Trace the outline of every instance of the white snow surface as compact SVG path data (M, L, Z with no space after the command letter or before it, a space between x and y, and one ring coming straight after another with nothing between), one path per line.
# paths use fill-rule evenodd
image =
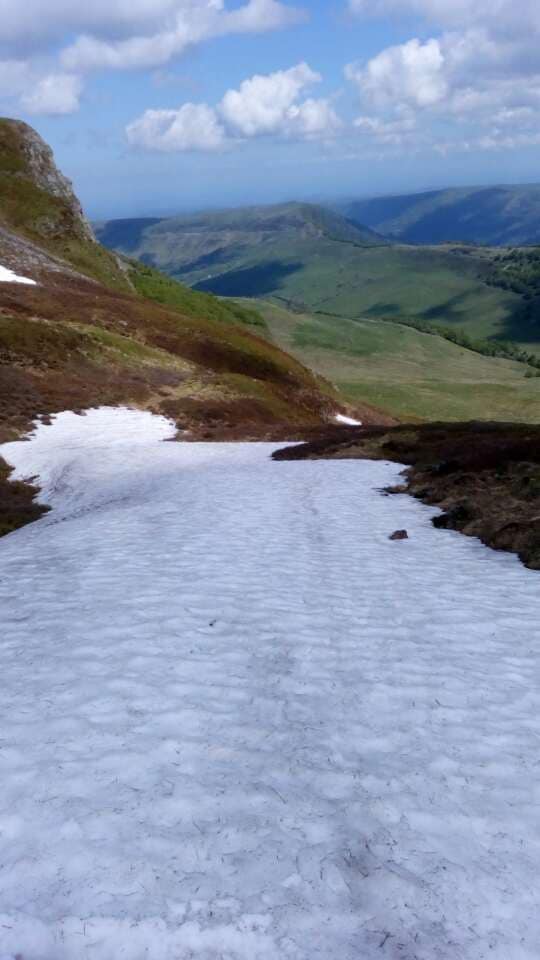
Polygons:
M335 417L336 422L347 425L354 426L361 426L362 422L349 417L342 414L337 414Z
M30 285L36 285L36 281L25 277L19 276L8 268L0 265L0 282L20 283Z
M42 520L0 540L0 954L38 960L539 960L540 790L539 578L511 556L490 551L477 541L432 528L432 510L405 496L383 497L377 489L397 479L396 464L353 461L271 462L271 445L162 443L174 430L166 420L129 410L97 410L82 417L63 413L30 440L0 449L21 476L40 473L51 510ZM397 528L407 527L411 539L395 543L387 537Z

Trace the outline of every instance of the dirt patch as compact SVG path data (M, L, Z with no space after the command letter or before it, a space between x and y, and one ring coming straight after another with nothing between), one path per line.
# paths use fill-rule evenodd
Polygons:
M21 527L38 519L49 510L49 507L36 503L35 499L39 492L39 488L31 484L18 481L10 481L10 475L13 469L0 457L0 536L6 535Z
M428 504L440 506L444 513L433 520L437 527L456 530L479 539L495 549L517 553L523 563L531 569L540 570L540 425L473 422L447 424L403 425L387 429L383 427L359 428L346 434L336 429L310 443L278 451L274 459L384 459L409 464L403 484L387 491L391 493L409 493Z

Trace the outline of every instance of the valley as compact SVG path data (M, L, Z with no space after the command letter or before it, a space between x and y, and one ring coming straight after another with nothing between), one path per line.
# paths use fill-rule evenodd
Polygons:
M417 246L392 241L318 205L290 204L264 208L251 208L149 221L112 221L95 227L102 242L119 253L138 259L202 291L211 292L221 297L268 298L299 311L325 312L351 319L411 319L442 326L455 327L473 338L514 343L540 355L540 310L536 294L511 276L504 249L453 243Z
M330 381L349 402L369 404L404 421L480 419L540 423L540 379L537 369L515 360L486 356L451 342L435 333L428 334L399 323L370 320L353 320L321 313L293 311L275 302L263 300L257 302L257 308L267 324L267 335L278 345Z
M213 212L162 220L112 221L96 226L102 242L119 252L165 272L201 291L214 293L225 303L239 302L243 308L255 308L267 323L259 332L332 382L349 402L369 404L400 419L503 419L536 423L540 416L540 290L538 286L538 248L509 249L452 243L416 246L393 242L352 219L353 211L343 207L349 218L316 205L292 204ZM430 199L433 216L444 206L440 197Z

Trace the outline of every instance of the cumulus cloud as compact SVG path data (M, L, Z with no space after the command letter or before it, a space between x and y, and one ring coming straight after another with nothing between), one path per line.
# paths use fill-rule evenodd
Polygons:
M513 143L535 143L540 122L540 4L522 0L518 11L513 0L442 0L365 0L350 0L349 7L355 14L369 16L394 13L416 14L437 27L437 35L425 40L413 38L405 43L387 48L367 62L350 64L345 74L357 89L362 111L356 127L379 142L401 144L415 141L410 124L400 131L404 110L413 111L418 140L431 138L434 144L463 144L466 150L475 142L483 149L507 148Z
M126 69L157 67L162 66L192 46L214 37L228 34L255 33L278 29L302 19L302 11L277 0L249 0L237 9L229 10L223 0L162 0L157 0L152 10L145 0L135 4L135 16L129 21L126 17L127 6L123 0L111 0L112 11L103 10L100 17L77 18L81 31L73 42L61 52L61 60L65 69L83 71L101 68Z
M298 98L304 90L321 81L322 77L303 62L292 68L265 76L257 75L243 82L238 90L228 90L217 109L232 132L244 137L251 137L268 134L299 134L307 136L328 133L338 126L339 121L329 101L309 99L299 104Z
M232 9L224 0L95 0L91 3L78 3L73 0L25 0L24 6L17 0L1 0L2 30L0 36L0 48L21 54L49 52L63 43L64 37L72 35L75 39L64 52L64 66L70 70L112 65L131 67L152 62L157 65L180 53L188 46L210 37L226 33L254 32L277 29L302 18L302 11L280 0L244 0L243 4Z
M415 38L406 43L388 48L369 61L365 68L353 64L346 67L346 76L356 83L365 97L380 105L386 105L398 102L409 102L421 107L438 103L445 98L448 90L448 83L445 74L445 60L439 41L435 39L431 39L424 43Z
M78 109L82 86L80 78L75 75L58 73L47 75L36 82L32 89L23 94L21 101L22 106L28 113L35 114L60 115L72 113Z
M1 23L0 40L0 97L7 98L20 96L19 105L28 112L59 114L71 112L79 107L82 78L86 72L97 69L116 70L160 68L180 56L188 49L207 40L225 35L260 33L280 29L304 19L307 14L290 0L94 0L90 3L79 3L72 0L24 0L0 0Z
M187 103L177 110L148 110L126 128L126 134L129 144L145 149L166 152L205 151L209 152L221 150L226 145L226 133L219 121L215 110L205 104Z
M205 104L186 103L178 110L149 110L126 128L129 143L147 149L175 151L198 150L218 150L243 140L263 136L272 136L302 139L328 138L334 135L341 123L329 99L301 98L306 90L322 80L305 62L292 68L267 75L256 75L244 81L237 90L228 90L216 108Z

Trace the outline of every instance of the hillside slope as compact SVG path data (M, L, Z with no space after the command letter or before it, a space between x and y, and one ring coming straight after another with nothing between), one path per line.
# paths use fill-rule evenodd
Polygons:
M244 438L297 433L317 427L343 406L332 386L253 332L261 322L256 313L194 292L134 262L124 261L98 245L68 182L56 169L50 150L29 126L5 119L0 122L0 265L36 282L32 285L0 281L0 437L4 439L25 428L36 415L106 403L136 402L169 415L193 436L236 436Z
M321 314L291 312L282 305L260 300L257 307L266 321L268 333L279 346L334 383L351 403L367 403L386 410L401 420L500 420L540 423L540 377L537 371L523 363L484 355L452 342L439 335L422 332L399 323L368 320L358 321Z
M385 245L386 241L368 229L351 223L339 214L313 204L292 202L284 204L230 209L164 219L113 220L95 224L96 235L106 247L137 258L191 284L196 283L230 268L237 261L242 262L254 255L258 262L276 261L276 273L287 272L287 265L280 265L280 249L294 248L298 257L305 250L310 251L319 243L343 243L360 247Z
M505 283L493 282L499 268L493 264L499 248L483 249L461 245L421 247L381 242L380 237L360 226L357 233L349 220L308 204L290 204L278 207L249 208L157 221L113 221L99 226L98 235L111 248L151 264L196 288L225 297L272 298L296 310L323 311L351 318L411 318L464 328L471 336L513 341L540 350L540 317L530 311L521 291Z
M338 211L355 222L365 224L387 237L409 243L431 244L449 241L459 241L491 245L520 245L540 242L540 184L476 188L460 188L432 191L418 194L391 196L346 201L335 206Z

